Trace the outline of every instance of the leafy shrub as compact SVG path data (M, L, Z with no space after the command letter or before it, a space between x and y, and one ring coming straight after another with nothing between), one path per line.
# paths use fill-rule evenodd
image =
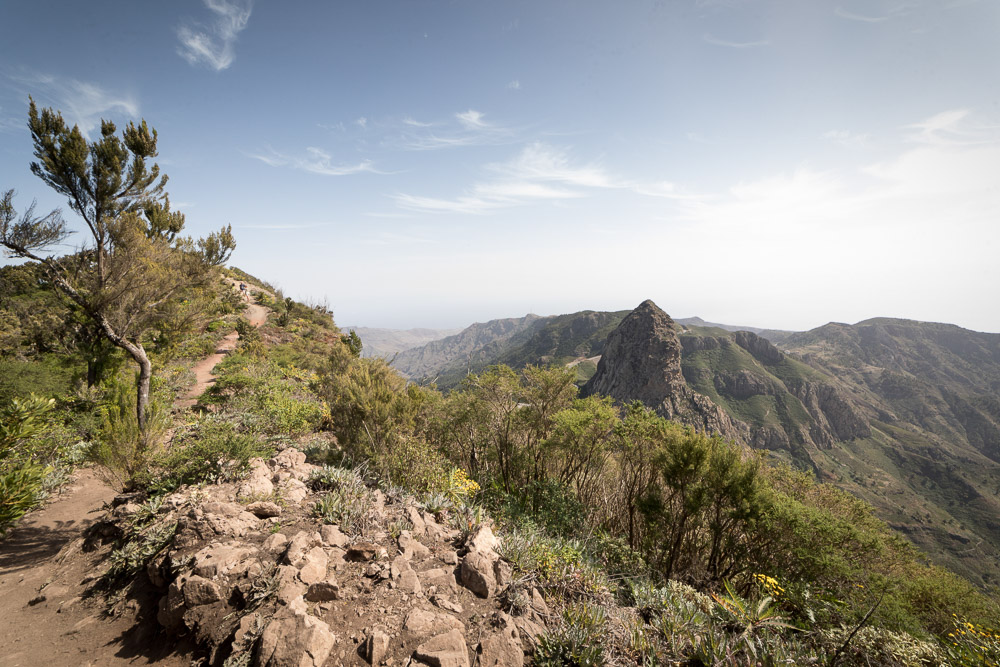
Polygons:
M563 621L560 625L547 631L539 637L535 650L535 664L541 667L597 667L605 664L603 639L606 614L602 607L592 605L580 604L569 607L564 613Z
M316 380L313 374L293 368L283 368L265 358L255 358L249 354L239 353L228 356L217 368L218 379L203 402L221 404L225 416L238 423L243 431L271 435L298 435L317 429L328 417L324 406L311 391L310 384Z
M309 481L310 486L315 489L325 489L329 491L313 506L313 514L327 524L338 524L344 532L353 535L361 535L368 531L374 524L372 513L372 495L364 481L362 467L351 470L326 466L314 472Z
M38 503L42 489L42 485L47 469L30 462L21 462L10 467L0 468L0 536L4 535L11 526Z
M132 486L139 477L146 477L150 464L170 425L169 413L155 395L150 397L145 432L139 429L134 404L135 386L120 380L112 382L108 398L99 409L101 422L96 441L91 446L90 457L101 466L107 481L120 491Z
M863 627L851 639L837 661L837 665L852 666L877 665L887 667L927 667L940 665L945 662L944 657L938 646L932 643L918 640L910 635L875 627ZM845 643L853 628L848 626L839 628L823 630L818 637L820 645L831 655ZM977 662L972 664L981 665L989 663Z
M956 616L954 620L954 626L942 643L951 664L963 667L983 666L996 667L1000 664L1000 630L960 619Z
M109 556L109 567L104 576L105 583L109 585L130 578L145 568L148 563L170 543L176 531L177 523L169 524L154 524L146 528L128 534L112 552Z
M248 471L250 460L255 457L268 458L273 454L274 448L251 435L238 433L232 424L215 417L208 417L193 425L188 431L176 434L173 448L156 462L157 472L145 482L150 489L158 493L169 492L184 484L221 483L239 479Z

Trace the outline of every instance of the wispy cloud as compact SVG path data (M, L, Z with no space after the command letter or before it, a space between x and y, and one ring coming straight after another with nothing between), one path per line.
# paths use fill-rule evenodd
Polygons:
M425 128L433 126L433 123L425 122L418 121L410 117L405 117L402 122L406 125L412 127Z
M520 80L516 79L509 82L506 87L511 90L521 90L521 85Z
M288 167L320 175L335 176L342 176L366 172L371 173L384 173L376 169L371 161L365 160L355 164L347 163L334 164L331 155L322 149L315 147L307 147L305 156L290 156L270 149L262 153L244 153L249 157L259 160L272 167Z
M857 149L866 147L870 139L869 134L859 133L855 133L848 130L830 130L822 134L822 138L830 141L846 148Z
M178 53L191 65L204 64L217 71L222 71L230 67L235 59L235 44L240 33L246 28L253 9L253 0L204 0L204 4L213 14L212 20L209 24L193 23L178 28L177 33L180 43Z
M702 38L708 43L717 46L740 49L764 47L770 45L770 40L742 41L735 41L718 38L710 34L706 33Z
M477 130L486 128L489 126L483 121L484 113L471 109L467 110L467 111L455 114L455 116L462 125L468 129Z
M138 118L140 110L138 101L130 94L119 92L111 92L97 84L40 73L25 69L14 71L6 75L25 97L29 95L33 96L40 105L52 106L59 110L69 123L78 125L81 131L88 135L97 128L101 119L113 114L121 114L129 118Z
M394 199L401 208L418 211L481 214L532 202L566 200L586 196L588 189L618 187L604 169L594 164L574 164L566 152L541 143L533 143L523 149L517 156L506 162L486 165L485 169L493 178L473 184L463 195L453 198L441 198L402 194L395 195Z
M836 16L849 20L870 23L880 23L886 21L891 17L890 15L878 16L863 15L848 11L842 7L837 7L834 12Z
M970 121L970 109L955 109L942 112L921 121L904 127L908 131L907 140L912 143L945 146L969 146L995 142L997 126L976 124Z
M510 129L486 120L486 114L478 110L469 109L462 112L456 113L448 120L436 122L420 122L408 117L403 119L404 128L401 136L393 140L387 140L388 144L398 143L399 147L408 150L421 151L473 146L496 145L512 142L515 133Z

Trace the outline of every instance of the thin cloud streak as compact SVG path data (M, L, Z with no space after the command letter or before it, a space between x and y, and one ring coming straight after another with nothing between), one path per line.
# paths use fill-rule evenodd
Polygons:
M742 42L720 39L707 33L702 38L708 43L717 46L739 49L756 48L762 47L770 45L770 40L763 40Z
M463 147L497 145L508 143L514 140L514 131L487 121L484 113L474 109L470 109L453 115L453 120L443 123L420 122L408 117L402 121L407 127L398 143L402 149L413 151L438 150Z
M137 119L140 114L139 102L129 94L110 92L97 84L39 73L28 70L22 70L15 73L8 73L7 77L19 87L25 87L24 96L31 95L41 104L53 106L59 110L69 123L76 124L84 134L88 135L97 128L102 118L114 113L122 114L131 119Z
M240 33L246 28L253 9L253 0L204 0L204 4L215 16L211 25L195 24L177 28L177 36L181 43L177 52L191 65L205 64L216 71L221 71L230 67L235 59L235 44Z
M566 152L536 141L525 147L517 156L506 162L486 165L485 170L498 176L491 180L473 184L466 194L452 199L419 196L403 193L392 196L399 207L409 210L431 212L448 212L481 215L505 208L527 204L532 202L565 200L584 197L588 189L620 187L600 166L591 164L578 166L572 163Z
M841 7L837 7L834 12L836 16L845 19L859 22L872 23L880 23L888 20L892 16L870 16L862 15L850 12Z
M365 160L357 164L333 164L331 155L322 149L314 147L306 147L307 156L301 157L290 156L271 150L265 153L243 153L248 157L258 160L272 167L287 167L321 175L334 176L341 176L364 173L386 174L375 168L371 161Z

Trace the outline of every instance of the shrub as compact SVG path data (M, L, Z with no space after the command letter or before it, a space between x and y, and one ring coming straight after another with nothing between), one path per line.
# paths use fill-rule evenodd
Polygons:
M338 524L344 532L353 535L363 535L375 524L375 519L372 515L372 495L364 481L362 467L351 470L326 466L314 472L309 481L310 486L315 489L329 491L313 506L313 514L327 524Z
M215 417L208 417L193 425L188 431L175 436L174 447L155 463L159 472L146 481L151 491L158 493L169 492L184 484L220 483L239 479L248 471L250 460L255 457L268 458L273 454L274 448L251 435L238 433L232 424Z
M8 468L0 468L0 536L5 535L8 529L26 513L34 507L39 501L46 469L29 461L16 464Z
M541 667L597 667L605 664L603 640L606 613L602 607L584 604L569 606L564 613L562 623L541 635L535 648L535 664Z
M134 404L135 389L128 383L120 380L112 382L108 399L99 409L101 421L96 442L91 446L90 457L101 466L107 481L120 491L132 486L138 478L148 475L150 463L170 425L169 413L155 396L150 397L145 432L139 429Z

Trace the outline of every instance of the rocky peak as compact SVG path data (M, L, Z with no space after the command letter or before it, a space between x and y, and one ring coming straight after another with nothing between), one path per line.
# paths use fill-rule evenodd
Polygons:
M609 335L596 373L584 387L583 393L609 396L618 401L625 402L639 400L665 417L728 437L744 439L746 428L742 423L734 421L708 398L693 391L687 384L681 370L681 345L674 320L651 300L646 300L624 318L616 329Z

